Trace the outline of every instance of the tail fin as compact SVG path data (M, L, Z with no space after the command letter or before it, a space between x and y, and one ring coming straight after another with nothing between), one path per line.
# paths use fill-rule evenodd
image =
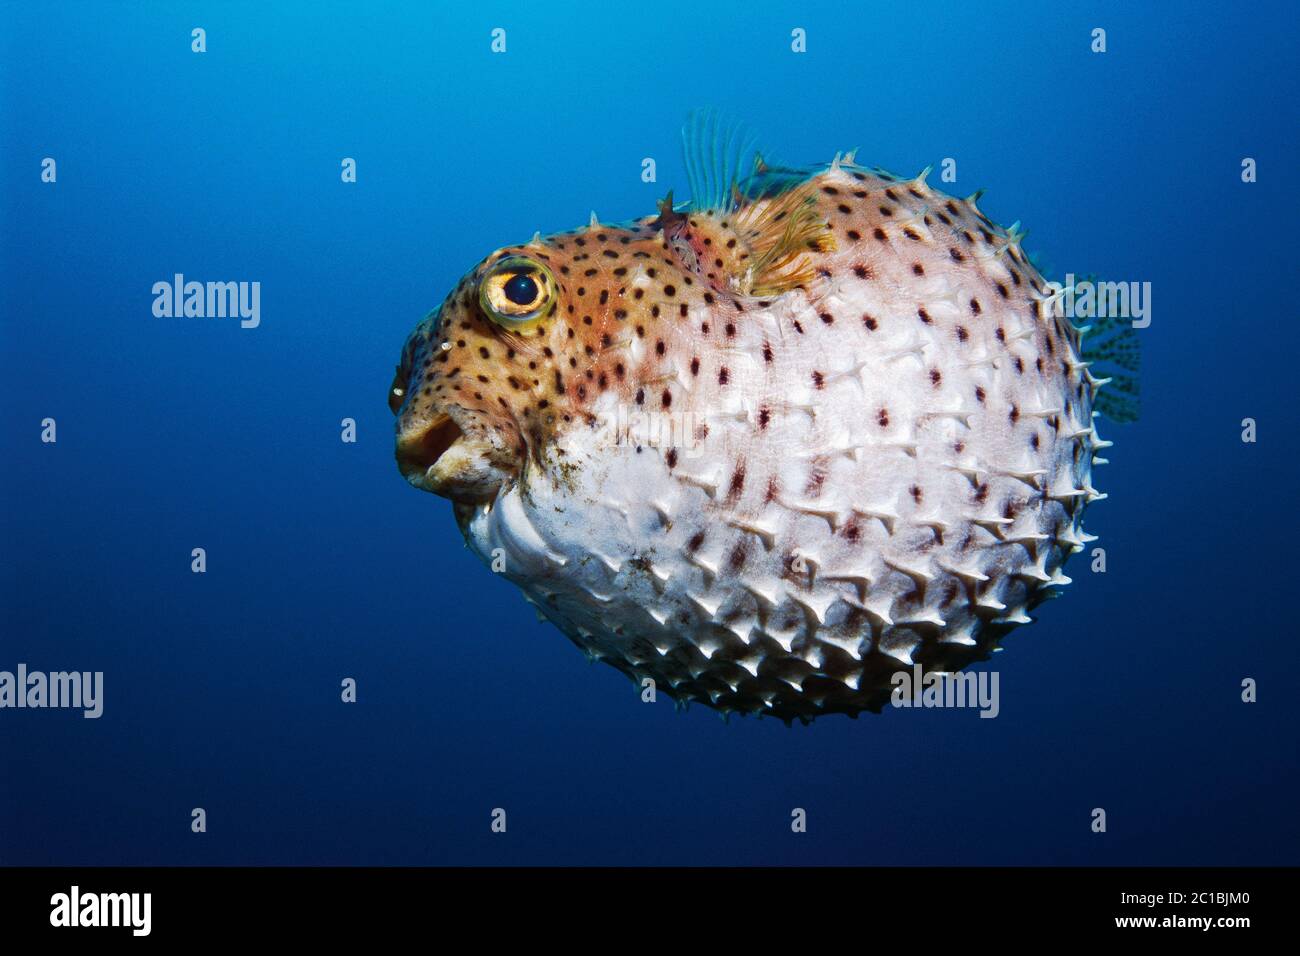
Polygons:
M1129 423L1137 420L1140 412L1140 364L1141 352L1139 335L1128 318L1105 317L1094 320L1087 329L1083 342L1082 360L1093 364L1090 370L1094 377L1105 380L1094 399L1094 410L1117 423Z

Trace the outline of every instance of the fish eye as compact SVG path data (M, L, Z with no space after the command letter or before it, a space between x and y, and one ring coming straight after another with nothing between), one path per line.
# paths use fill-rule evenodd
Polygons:
M520 273L514 276L506 282L503 288L506 297L513 303L526 307L531 306L536 300L540 291L536 281L529 275Z
M545 317L554 309L556 297L556 283L549 270L538 261L522 256L509 256L495 263L480 281L479 290L480 305L491 319L507 329L515 329Z

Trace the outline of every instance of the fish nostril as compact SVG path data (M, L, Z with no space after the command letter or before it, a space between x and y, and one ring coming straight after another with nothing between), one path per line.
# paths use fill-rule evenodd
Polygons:
M410 480L423 479L428 471L454 442L463 434L450 417L444 415L420 428L410 430L399 435L396 447L396 457L399 471Z

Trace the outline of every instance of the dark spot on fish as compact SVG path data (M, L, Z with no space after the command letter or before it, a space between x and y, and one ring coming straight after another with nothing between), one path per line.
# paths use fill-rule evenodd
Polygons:
M744 542L737 544L730 554L728 564L731 571L736 572L740 571L743 567L746 559L746 552Z
M745 463L740 460L731 478L729 486L729 497L735 498L740 494L743 489L745 478Z

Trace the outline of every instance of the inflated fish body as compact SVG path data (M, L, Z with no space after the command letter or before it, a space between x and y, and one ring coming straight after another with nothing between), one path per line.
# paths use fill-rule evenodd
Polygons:
M880 709L900 668L953 671L987 655L1001 636L1066 579L1061 566L1089 540L1081 526L1101 442L1092 420L1098 382L1081 357L1079 332L1053 309L1052 291L1020 248L1018 234L992 224L971 202L840 159L812 172L767 168L697 186L693 202L623 226L600 224L500 249L478 265L408 339L394 387L399 465L413 485L452 498L464 539L587 653L680 700L698 700L727 712L768 713L786 720Z

